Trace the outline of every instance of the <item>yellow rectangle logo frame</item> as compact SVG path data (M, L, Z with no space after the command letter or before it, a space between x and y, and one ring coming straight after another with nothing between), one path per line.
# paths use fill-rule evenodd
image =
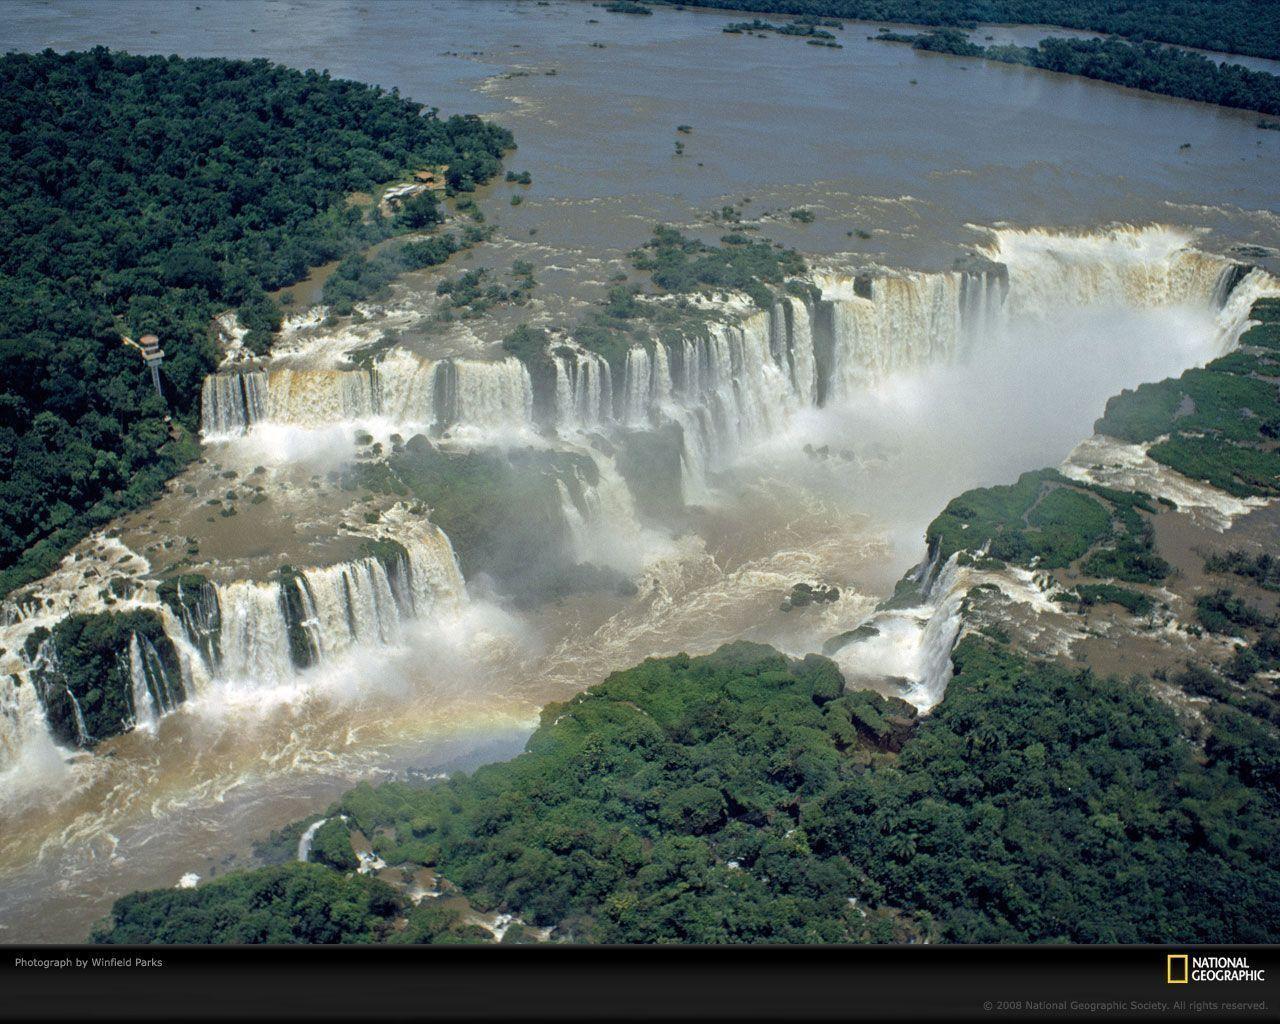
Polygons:
M1167 984L1187 984L1189 980L1189 954L1167 954ZM1181 964L1180 977L1175 977L1174 967L1176 961Z

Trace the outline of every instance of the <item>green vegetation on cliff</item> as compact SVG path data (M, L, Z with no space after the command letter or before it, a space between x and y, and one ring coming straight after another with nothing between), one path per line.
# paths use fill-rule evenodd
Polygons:
M32 679L40 695L50 732L60 743L86 747L129 730L147 711L135 707L131 658L132 640L137 636L140 667L155 707L167 709L186 698L176 653L159 616L152 610L71 615L58 622L51 631L39 626L26 640L27 655L35 657Z
M171 441L166 414L191 431L198 413L201 380L217 361L208 326L215 313L239 306L251 348L263 348L280 314L265 292L301 280L308 268L357 252L378 238L407 228L343 200L424 164L449 164L449 188L464 190L496 173L510 133L473 117L438 118L433 111L378 88L256 61L129 56L100 48L80 53L7 54L0 59L1 180L5 212L0 237L0 594L47 573L75 540L119 513L145 504L197 450L188 436ZM136 351L123 347L119 336L157 333L165 353L159 397Z
M835 665L815 655L796 662L762 646L738 642L708 657L652 659L544 712L541 725L517 758L433 785L360 785L335 806L390 865L434 867L480 911L506 911L571 941L653 942L870 941L926 937L960 942L1264 942L1280 937L1280 817L1275 726L1242 710L1215 704L1202 733L1191 738L1140 678L1124 682L1026 659L1002 645L970 636L953 652L956 673L939 708L918 723L908 706L866 692L847 694ZM258 871L179 894L140 894L121 900L98 938L123 942L172 937L170 918L141 912L151 898L212 917L230 893L260 885ZM437 941L458 923L406 914L416 941ZM257 905L267 921L285 917L293 904L284 894ZM228 927L200 932L201 940L235 940Z
M1194 479L1203 480L1238 497L1280 495L1280 389L1276 384L1280 373L1273 354L1280 345L1280 323L1276 318L1280 305L1273 298L1257 301L1250 315L1261 322L1242 335L1237 351L1209 363L1205 368L1188 370L1179 377L1126 390L1108 401L1104 416L1095 423L1095 431L1129 442L1147 445L1162 437L1167 438L1147 447L1150 457Z
M131 894L115 902L112 925L94 932L93 942L121 944L150 943L206 944L213 943L342 943L379 941L389 935L401 904L394 891L384 883L362 876L345 876L323 865L296 863L228 875L192 889L164 889Z
M677 230L668 226L656 226L652 239L632 257L637 268L649 272L655 285L670 293L689 293L732 290L746 292L761 309L771 308L775 295L769 286L781 287L787 277L803 273L806 268L804 261L797 252L763 241L743 241L721 246L711 246L683 235Z
M1156 511L1148 496L1073 481L1052 468L1024 474L1012 485L973 489L952 500L927 529L926 536L931 551L945 559L957 552L965 552L968 559L988 558L1027 567L1063 568L1083 558L1082 569L1091 575L1147 584L1165 578L1170 568L1153 550L1150 524L1138 513Z
M664 297L663 302L644 299L639 286L617 283L608 290L606 297L572 327L569 332L577 344L606 358L617 380L622 378L628 350L639 345L651 345L656 338L670 343L705 331L714 314L694 301L721 292L743 292L761 309L771 308L790 277L803 273L807 267L801 255L776 243L750 240L742 234L725 235L721 246L709 245L666 225L656 225L651 240L630 254L634 267L649 274L653 285ZM507 348L525 361L534 377L535 391L551 369L544 356L530 344L538 334L524 333L509 339Z

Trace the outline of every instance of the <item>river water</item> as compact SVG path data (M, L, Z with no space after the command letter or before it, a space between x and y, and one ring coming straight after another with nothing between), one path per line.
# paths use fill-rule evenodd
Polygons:
M540 281L528 315L548 323L596 295L659 221L714 239L724 231L710 213L733 204L746 224L846 275L865 269L944 270L997 226L1095 231L1113 224L1171 224L1177 228L1080 245L1007 232L1004 255L1023 270L1021 295L1042 314L1017 331L1017 348L996 346L960 367L919 362L755 445L687 522L600 539L639 588L636 596L576 599L516 612L473 581L465 608L413 628L391 645L335 661L298 684L220 692L77 761L21 800L0 801L0 939L78 940L118 895L243 863L253 838L319 808L359 779L443 771L516 751L542 707L648 655L705 650L743 634L800 654L859 622L921 553L922 528L953 493L1063 459L1114 391L1210 358L1221 341L1211 314L1170 297L1150 298L1115 266L1145 259L1162 268L1181 245L1213 254L1280 243L1276 166L1280 133L1256 129L1256 116L1003 65L932 55L865 39L874 26L846 25L840 51L719 31L736 14L658 9L652 17L613 16L587 3L106 3L11 3L0 36L6 49L78 49L98 44L144 53L265 58L383 85L448 112L478 111L512 128L520 145L507 164L534 177L521 206L508 203L515 186L492 184L479 197L499 233L470 257L476 266L528 258ZM420 328L416 346L430 356L484 354L518 312L459 330ZM293 435L275 463L259 447L211 446L210 458L248 473L261 459L283 495L311 453ZM191 502L173 496L123 526L135 551L166 531L191 533ZM790 584L825 579L845 592L835 605L786 614L777 605ZM419 274L398 289L402 306L431 293L438 274ZM341 507L317 485L307 515L345 515ZM1077 290L1037 284L1084 262ZM1034 43L1042 31L1001 27L998 42ZM847 461L798 454L801 444L853 453ZM236 544L235 530L218 523L205 547ZM219 486L210 470L192 470L192 487ZM808 225L788 216L798 206L816 214ZM1085 310L1062 313L1078 293Z

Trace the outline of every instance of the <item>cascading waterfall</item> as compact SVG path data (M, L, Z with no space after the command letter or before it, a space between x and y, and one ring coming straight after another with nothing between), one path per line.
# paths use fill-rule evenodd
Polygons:
M437 377L436 426L471 428L482 431L524 431L533 423L533 389L527 369L520 360L510 357L502 360L449 359L440 364L444 371Z
M721 321L706 324L683 338L632 346L619 376L600 355L567 345L553 349L555 424L566 431L649 429L674 422L683 436L683 481L686 500L704 494L709 476L729 465L747 448L781 433L798 412L850 397L891 373L959 359L976 346L999 340L1013 322L1051 323L1059 310L1078 307L1194 305L1218 309L1218 352L1229 350L1241 331L1254 298L1276 285L1269 274L1191 249L1189 236L1163 227L1077 235L1040 231L997 230L981 252L951 272L848 276L815 273L809 294L782 295L769 310L746 313L730 302ZM210 583L161 606L164 625L178 653L186 692L206 692L224 679L270 686L359 644L395 642L405 623L462 594L462 581L446 537L430 530L403 544L403 556L383 553L320 569L306 569L271 582ZM527 431L533 426L533 389L527 368L518 359L427 359L394 347L362 369L305 369L293 367L212 375L202 385L205 437L226 438L265 422L318 427L375 421L486 438ZM562 487L562 501L581 557L590 558L601 544L602 524L635 523L635 507L611 460L594 453L600 480ZM160 659L136 636L128 648L137 723L153 721L168 708ZM926 569L929 617L918 638L928 650L949 650L947 568L935 564ZM34 690L11 681L0 695L0 750L22 744ZM919 668L920 699L940 689L933 668ZM32 610L5 606L4 623L18 623ZM77 716L78 742L89 742L82 714ZM917 656L919 666L947 663L926 653Z
M619 562L627 562L626 550L643 531L631 491L612 460L589 448L584 448L581 452L591 458L594 465L594 479L587 479L579 472L570 487L561 477L556 479L563 517L572 542L574 555L578 560L628 568L632 565L619 566Z
M207 377L202 388L202 429L205 440L224 440L240 434L260 423L316 428L367 423L378 418L404 428L458 428L492 432L522 431L531 425L533 397L528 371L520 361L512 358L497 361L473 359L424 360L404 350L392 350L367 369L308 369L284 368L241 374L217 374Z
M1037 231L999 230L990 244L949 272L843 276L824 272L813 276L818 298L784 296L770 310L715 324L675 342L638 345L628 351L610 415L581 356L558 355L556 363L557 423L579 429L607 418L628 429L643 429L671 420L683 433L683 479L686 498L705 494L707 475L729 464L743 449L780 431L798 410L849 399L893 373L956 361L978 348L1003 342L1014 323L1051 323L1063 308L1186 305L1221 309L1218 351L1228 350L1240 332L1252 295L1269 275L1190 248L1190 235L1159 227L1076 235Z
M1145 308L1183 304L1206 306L1221 304L1220 286L1224 273L1237 274L1239 265L1191 247L1192 235L1175 229L1161 227L1123 228L1080 234L1039 230L1004 229L994 232L994 242L983 250L989 258L1007 265L1009 277L1008 314L1046 318L1062 307L1095 305Z
M61 761L62 755L50 734L43 706L36 687L28 680L17 674L0 675L0 770L7 786L22 786L25 780L18 777L25 766L40 766Z
M359 421L375 414L373 377L365 370L344 371L281 369L271 371L268 378L267 400L268 418L273 422L309 427L323 427L338 423Z
M896 679L903 688L901 696L922 711L927 711L940 701L952 674L950 655L962 624L962 605L968 587L962 579L964 572L954 554L944 565L932 554L912 574L919 587L919 602L909 607L890 608L879 611L864 624L872 628L868 636L836 650L833 656L848 677L864 676Z
M872 283L870 297L853 296L831 298L835 392L843 395L899 368L954 356L959 336L958 289L951 275L914 275L909 278L887 278Z
M1230 283L1231 287L1221 304L1216 318L1217 336L1214 350L1216 355L1226 354L1234 347L1250 321L1249 315L1254 304L1260 297L1280 295L1280 281L1260 268L1248 268L1243 274L1235 273L1239 268L1233 265L1222 273L1222 283L1215 295L1220 294L1224 285Z
M726 303L723 320L706 324L682 339L632 346L620 371L598 355L569 345L553 349L555 424L564 431L644 430L675 423L683 436L683 479L686 499L705 493L709 476L731 464L744 450L783 431L798 412L843 400L892 373L964 358L967 352L1007 336L1011 324L1052 324L1063 308L1186 306L1217 310L1216 355L1234 346L1257 296L1276 293L1276 280L1263 271L1195 250L1188 234L1167 228L1119 229L1089 234L999 229L980 253L950 272L873 275L814 274L808 294L783 295L767 310L743 314L741 305ZM182 679L146 636L134 633L122 655L135 725L153 724L187 694L212 695L227 681L267 687L291 681L303 669L365 644L396 643L409 619L427 616L462 598L464 585L447 538L429 525L417 531L394 530L396 545L335 566L303 569L269 582L178 583L176 601L156 600L153 589L127 600L129 607L154 607L176 652ZM395 346L363 368L325 369L290 367L211 374L202 386L202 426L206 439L227 439L265 422L313 428L381 421L487 439L531 430L534 391L526 367L516 359L423 358ZM50 698L62 708L58 743L88 747L94 740L74 692L63 695L52 644L40 644L29 664L5 638L11 655L0 678L0 770L22 763L37 750L60 756L44 712ZM945 685L963 585L953 564L923 567L921 606L898 615L884 633L911 684L910 698L924 708L939 698ZM611 460L593 451L599 478L561 488L579 558L607 561L622 535L638 529L630 494ZM93 591L83 587L73 599L51 594L7 602L0 611L0 627L17 633L79 609Z
M329 819L321 818L307 827L300 836L296 856L297 861L304 863L308 861L315 836L319 830Z
M579 430L596 428L613 419L614 402L611 371L607 361L598 354L581 350L560 351L554 358L556 406L560 429Z
M924 595L925 601L932 601L931 610L920 637L917 673L909 690L904 694L904 698L922 710L928 710L940 702L952 675L951 654L962 624L961 609L966 589L957 585L959 570L957 557L953 556L930 580Z
M214 582L193 573L163 581L138 583L127 610L152 614L163 633L149 636L137 629L126 634L115 661L128 712L116 731L152 727L190 696L215 701L225 685L265 690L295 681L299 671L360 646L395 642L402 637L405 623L448 613L465 602L465 584L449 539L441 530L401 505L384 512L377 536L365 536L372 553L333 566L283 571L275 580ZM67 757L59 745L86 748L107 736L96 735L63 672L53 635L34 643L32 632L58 620L45 615L36 620L14 617L3 640L8 651L0 681L0 773L25 763L56 764ZM60 709L63 733L55 736L51 708ZM102 604L76 607L93 615L108 610Z
M428 426L436 422L436 380L440 364L429 360L425 360L403 349L391 349L374 366L373 373L375 405L380 414L395 423Z
M292 679L297 670L327 661L358 645L394 643L401 638L405 622L445 610L463 600L465 588L452 547L443 532L428 523L404 538L374 542L382 548L379 553L325 567L283 572L275 581L236 581L226 584L211 584L191 601L191 611L171 618L182 631L186 649L198 651L214 688L221 679L247 682L256 687L275 687ZM216 644L209 633L216 623Z
M129 649L129 661L134 722L135 726L154 727L162 713L172 710L178 702L178 696L162 659L149 638L133 633L130 638Z
M628 427L651 426L654 412L667 408L672 400L673 388L667 351L664 346L655 344L652 349L642 346L635 346L628 350L625 364L623 400L621 414L622 424Z
M131 636L129 652L131 684L131 693L135 726L153 727L159 718L159 709L148 684L145 662L136 633Z
M235 436L242 433L255 423L267 418L267 374L260 371L242 373L222 373L209 375L204 379L201 398L202 418L202 433L207 438Z
M291 676L293 671L289 643L288 623L279 585L252 581L237 581L216 587L222 627L219 642L220 662L209 666L211 674L224 678L254 681L266 686L278 685Z
M87 747L92 741L85 720L82 707L78 699L68 687L66 694L74 708L74 720L76 728L76 741L78 746Z

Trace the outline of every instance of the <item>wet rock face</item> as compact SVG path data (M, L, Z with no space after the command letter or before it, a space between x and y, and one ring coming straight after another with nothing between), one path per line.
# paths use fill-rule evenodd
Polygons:
M811 584L802 582L794 585L788 595L784 597L780 607L783 612L806 607L814 604L831 603L837 601L841 595L838 587L817 583Z
M870 623L866 623L852 630L848 630L826 640L823 645L822 652L824 656L831 657L846 646L879 636L881 631Z
M990 276L1000 281L1007 287L1009 275L1008 265L1004 263L993 260L978 253L968 253L956 259L952 267L957 271L965 274Z

